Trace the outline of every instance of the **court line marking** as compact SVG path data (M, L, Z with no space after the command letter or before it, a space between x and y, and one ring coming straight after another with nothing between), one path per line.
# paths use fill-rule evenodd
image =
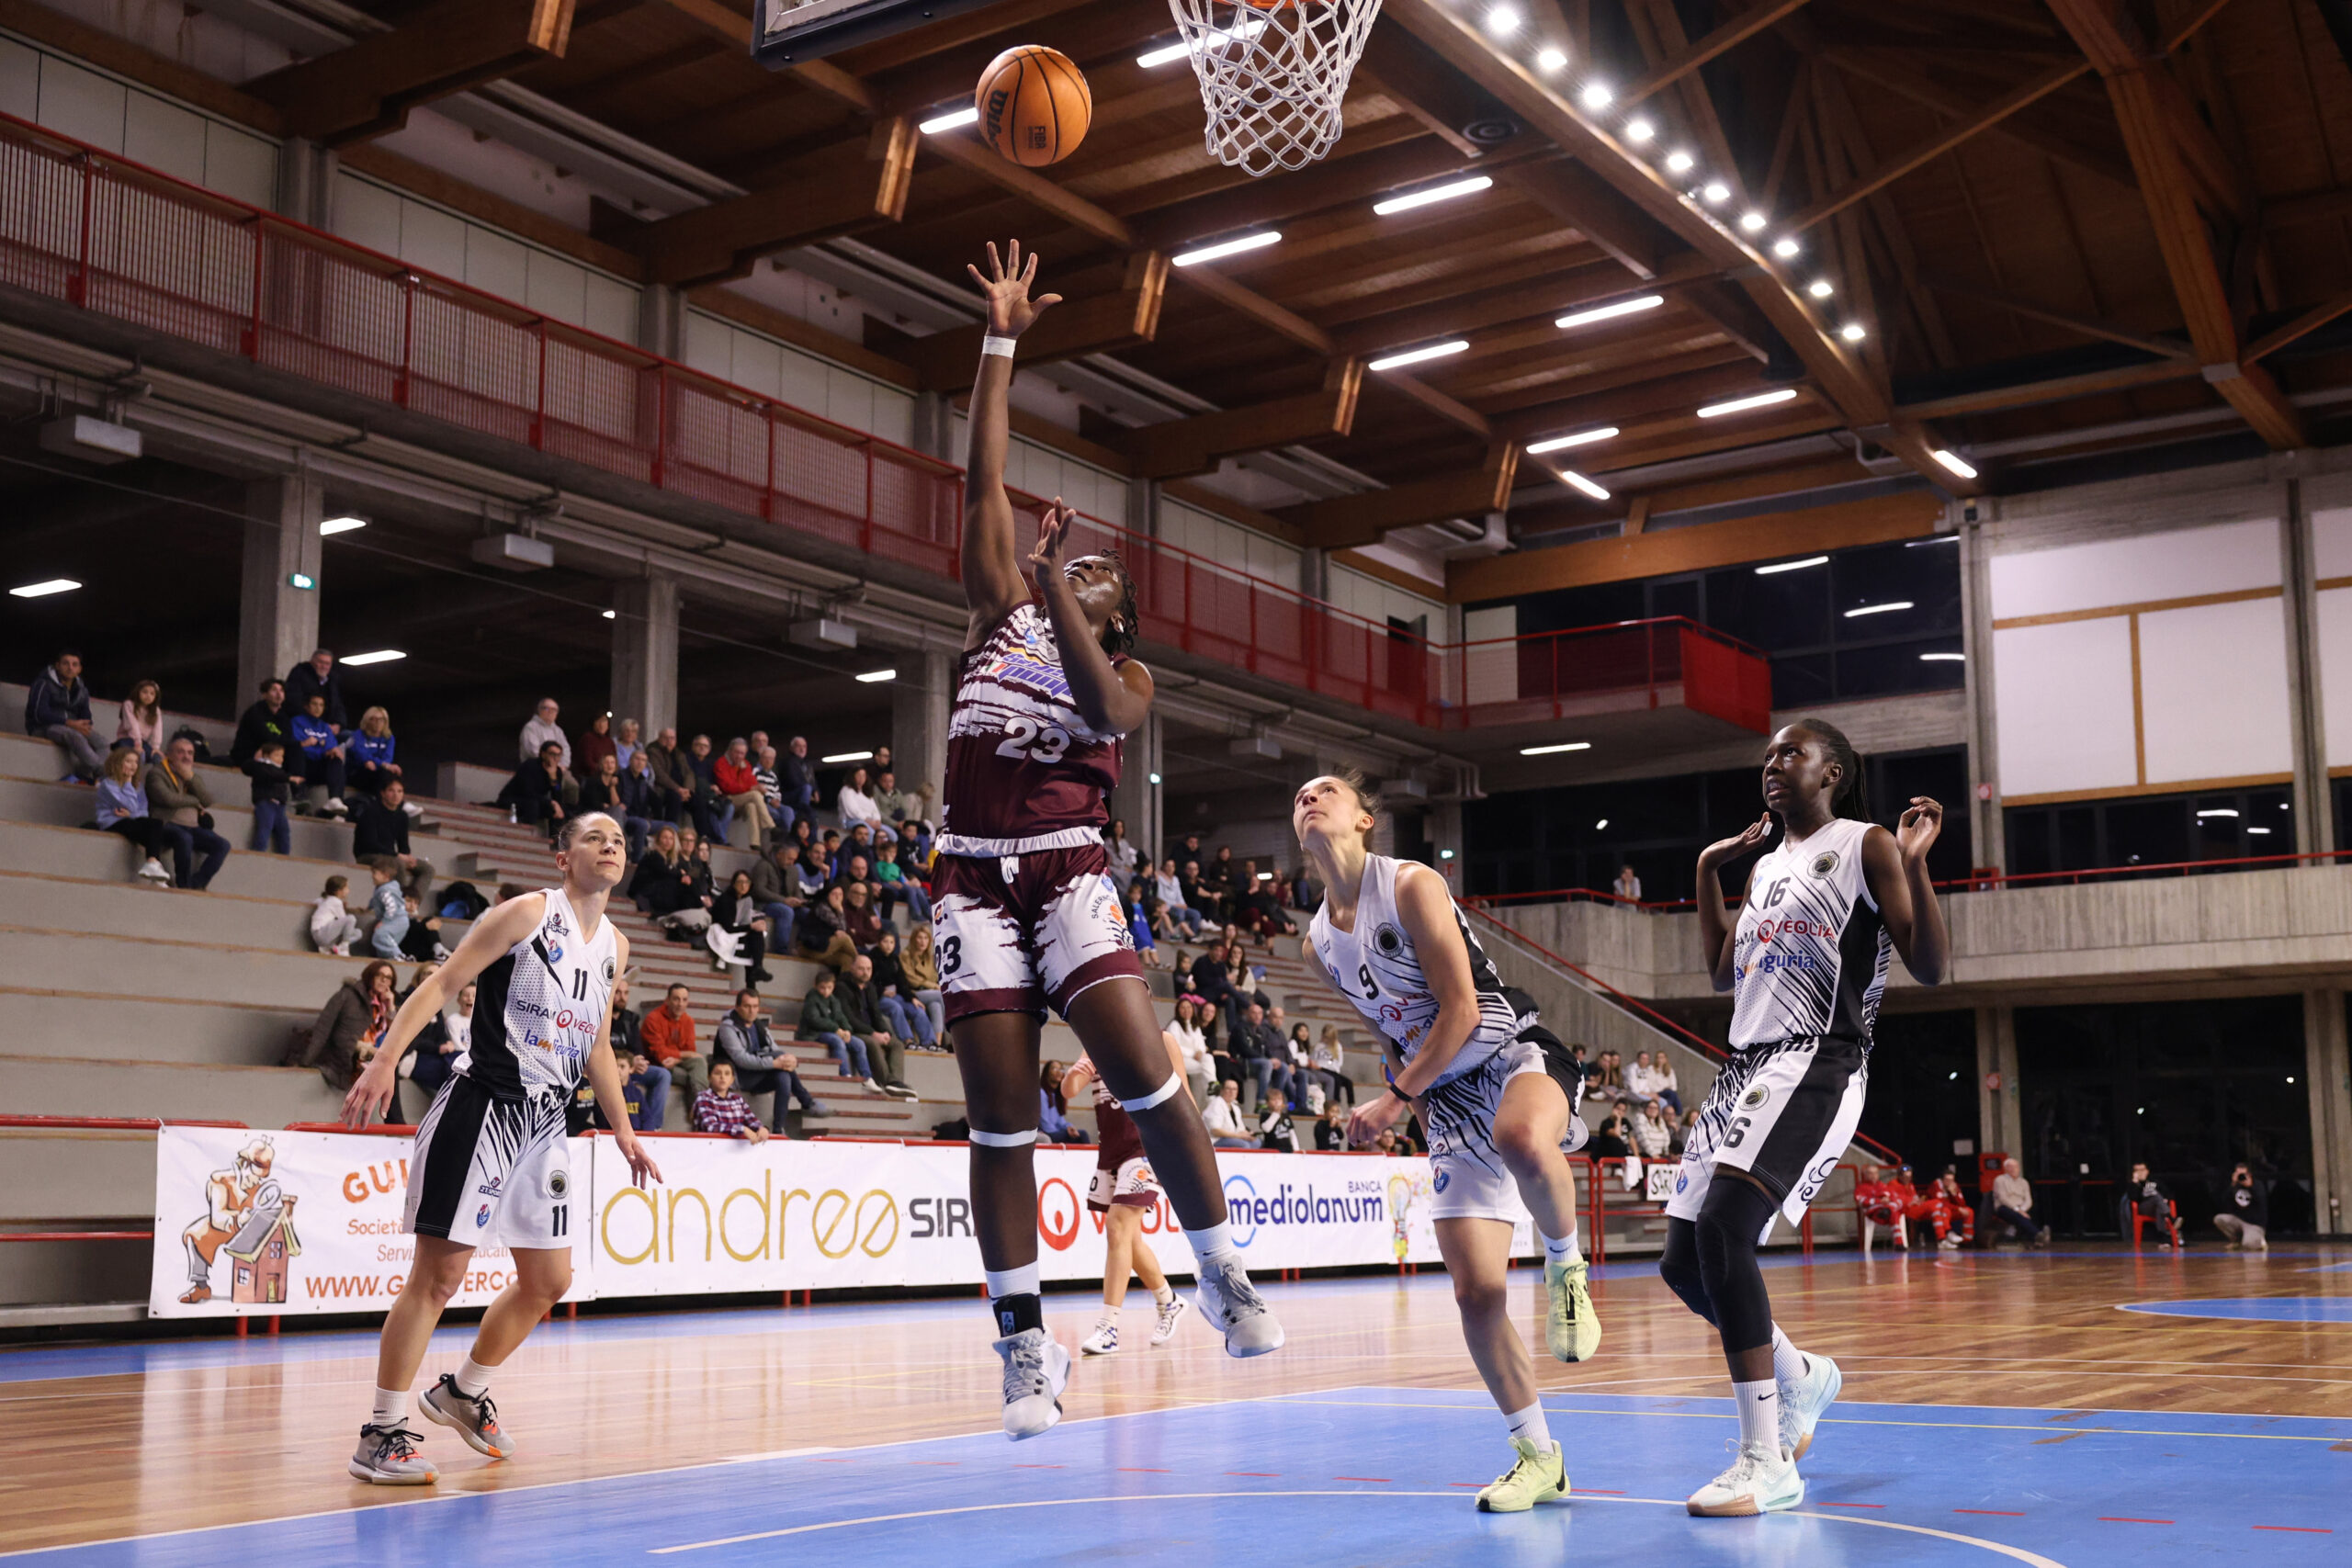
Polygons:
M648 1555L667 1555L855 1527L990 1512L1120 1503L1160 1503L1178 1500L1228 1500L1275 1497L1368 1497L1441 1498L1458 1504L1458 1494L1451 1491L1368 1493L1361 1491L1305 1490L1299 1491L1240 1491L1117 1495L990 1503L820 1522L648 1550ZM1929 1527L1797 1509L1786 1511L1787 1517L1817 1519L1916 1534L1981 1548L2036 1568L2065 1568L2054 1560L2023 1548ZM1685 1499L1584 1496L1595 1502L1667 1506L1688 1510Z

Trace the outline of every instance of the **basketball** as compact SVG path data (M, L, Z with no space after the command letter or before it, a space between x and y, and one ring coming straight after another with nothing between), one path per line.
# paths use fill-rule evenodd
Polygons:
M1091 94L1084 76L1067 56L1048 47L1030 45L1010 48L996 57L981 74L974 95L981 133L989 145L1007 159L1031 168L1055 164L1075 152L1087 133L1091 118Z

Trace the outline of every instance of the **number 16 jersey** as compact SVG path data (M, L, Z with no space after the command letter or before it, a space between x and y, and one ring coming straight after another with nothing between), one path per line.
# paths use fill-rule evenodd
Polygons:
M1091 729L1076 708L1053 628L1045 611L1033 602L1023 604L997 623L980 645L964 652L950 718L939 851L944 854L979 856L1027 852L1043 838L1063 846L1077 844L1107 822L1106 795L1117 784L1122 758L1119 736Z
M1735 940L1735 1010L1729 1039L1734 1046L1756 1046L1803 1037L1827 1036L1869 1044L1888 974L1891 938L1868 889L1861 852L1871 823L1835 818L1799 844L1782 840L1757 862L1750 875Z

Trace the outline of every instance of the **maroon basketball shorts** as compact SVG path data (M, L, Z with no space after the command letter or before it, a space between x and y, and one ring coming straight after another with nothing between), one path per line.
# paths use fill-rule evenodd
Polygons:
M1161 1190L1146 1156L1138 1129L1122 1107L1096 1105L1096 1120L1101 1141L1097 1167L1092 1176L1087 1201L1089 1209L1103 1213L1114 1206L1150 1209L1158 1203Z
M1065 1017L1076 996L1102 980L1143 975L1133 939L1106 872L1106 858L1098 835L1083 829L1044 836L1046 842L1018 840L1017 852L982 856L942 853L934 865L933 919L947 1021L992 1011L1023 1011L1043 1016L1048 1004ZM1051 841L1081 836L1089 841L1077 844Z

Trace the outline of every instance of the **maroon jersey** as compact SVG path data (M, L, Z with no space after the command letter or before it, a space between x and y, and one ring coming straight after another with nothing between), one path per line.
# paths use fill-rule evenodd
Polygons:
M1118 782L1121 756L1119 737L1092 730L1075 707L1049 616L1035 602L1023 604L995 625L981 645L964 653L950 721L939 852L950 854L982 855L1021 852L1014 844L1045 836L1101 829L1109 819L1104 798Z

